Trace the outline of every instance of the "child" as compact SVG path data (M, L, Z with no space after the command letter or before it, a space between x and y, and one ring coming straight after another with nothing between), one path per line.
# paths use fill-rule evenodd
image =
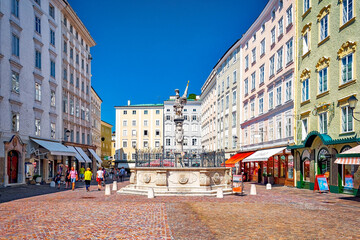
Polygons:
M55 177L55 183L59 184L58 185L57 189L60 189L61 177L61 175L59 171Z

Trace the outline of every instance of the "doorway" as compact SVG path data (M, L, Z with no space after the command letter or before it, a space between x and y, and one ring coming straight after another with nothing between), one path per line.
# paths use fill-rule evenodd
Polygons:
M7 171L8 177L8 182L9 184L18 182L18 163L19 155L17 151L13 150L9 152L8 153Z

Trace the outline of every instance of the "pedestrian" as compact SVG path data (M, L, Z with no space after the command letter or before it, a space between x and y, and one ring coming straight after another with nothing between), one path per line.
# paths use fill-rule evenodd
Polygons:
M79 171L79 178L82 180L84 180L84 176L85 170L84 166L82 165Z
M70 171L68 165L66 165L65 180L65 189L70 188L71 179L70 178Z
M126 174L126 171L123 166L120 171L120 182L123 182Z
M84 174L85 183L87 192L91 191L90 190L90 186L92 175L92 171L91 173L90 168L87 168L87 169Z
M103 180L102 184L105 188L105 184L107 173L107 172L105 168L102 168L103 172Z
M58 184L57 190L58 189L60 189L61 179L61 172L58 172L54 179L55 183Z
M120 177L120 171L117 167L116 172L116 179L114 180L119 181L120 180L119 175Z
M78 181L78 174L76 170L75 171L74 167L71 167L70 175L72 186L72 188L73 192L75 188L75 183L77 179Z
M98 185L98 191L101 191L101 184L104 179L104 173L102 169L102 168L101 166L97 172L96 181L97 179Z

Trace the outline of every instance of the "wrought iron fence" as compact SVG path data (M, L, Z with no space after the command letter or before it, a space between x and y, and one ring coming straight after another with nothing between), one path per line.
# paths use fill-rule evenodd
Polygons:
M161 152L152 151L148 150L136 150L135 167L225 167L225 151L203 152L193 152L181 154L165 154Z

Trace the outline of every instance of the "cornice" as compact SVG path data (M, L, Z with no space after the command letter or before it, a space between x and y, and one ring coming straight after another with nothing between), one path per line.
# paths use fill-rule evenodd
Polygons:
M300 79L302 81L306 79L310 78L311 72L312 71L307 68L306 68L301 72Z
M341 59L342 58L351 53L355 52L356 50L357 43L356 42L348 41L344 43L343 43L341 47L340 48L337 53L339 58Z
M312 23L311 22L306 24L305 24L301 31L302 35L305 35L306 32L310 32L311 30Z
M321 57L316 65L316 70L319 71L327 67L329 67L330 62L330 58L325 56Z
M328 5L322 8L317 16L317 20L319 21L328 14L330 13L331 4Z
M22 106L23 103L13 99L9 99L10 104L19 105L17 106Z

